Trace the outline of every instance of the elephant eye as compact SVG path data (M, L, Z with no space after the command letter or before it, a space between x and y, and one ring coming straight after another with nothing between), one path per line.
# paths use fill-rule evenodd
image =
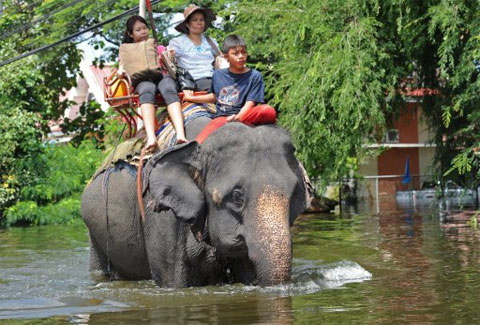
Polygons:
M230 194L226 202L229 208L236 212L240 212L242 210L244 203L244 198L243 191L240 189L234 189Z

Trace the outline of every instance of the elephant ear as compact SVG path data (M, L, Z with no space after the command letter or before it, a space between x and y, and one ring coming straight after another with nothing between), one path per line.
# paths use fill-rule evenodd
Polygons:
M193 173L200 170L200 166L198 158L198 153L199 147L197 142L193 141L166 150L156 155L147 163L143 177L143 187L144 191L149 190L154 202L153 206L156 211L166 210L171 209L177 218L189 224L197 240L201 240L201 235L205 225L206 211L205 197L202 191L196 184L193 178Z

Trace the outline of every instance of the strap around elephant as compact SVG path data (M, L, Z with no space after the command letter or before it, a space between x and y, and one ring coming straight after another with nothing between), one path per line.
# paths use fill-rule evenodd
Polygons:
M143 161L146 151L144 147L141 151L140 159L138 168L137 177L137 196L139 207L140 213L142 220L142 224L145 220L145 211L143 198L142 179L142 173Z

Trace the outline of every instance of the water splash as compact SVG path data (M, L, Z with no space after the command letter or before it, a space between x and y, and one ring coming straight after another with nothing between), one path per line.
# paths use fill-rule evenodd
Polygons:
M372 274L366 270L356 262L345 260L329 264L322 265L315 261L303 260L294 260L294 265L292 273L292 284L299 289L304 289L308 292L314 292L324 289L337 288L349 283L363 282L372 278Z
M317 261L294 259L294 264L292 272L292 283L267 287L247 286L242 287L244 291L251 292L257 292L284 296L297 295L317 292L326 289L339 288L346 284L363 282L372 278L372 274L366 270L356 262L345 260L329 264L321 264Z

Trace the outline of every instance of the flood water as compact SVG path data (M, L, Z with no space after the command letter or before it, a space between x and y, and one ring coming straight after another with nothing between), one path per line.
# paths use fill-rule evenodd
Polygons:
M378 216L367 213L350 213L344 216L324 214L302 215L293 226L294 258L293 280L290 285L264 288L239 285L181 289L158 288L152 281L112 281L88 273L88 245L86 228L80 221L71 225L0 229L0 323L17 324L240 324L382 323L478 323L480 312L478 300L480 296L480 237L474 226L463 222L451 222L444 226L438 213L426 210L422 212L384 212Z

